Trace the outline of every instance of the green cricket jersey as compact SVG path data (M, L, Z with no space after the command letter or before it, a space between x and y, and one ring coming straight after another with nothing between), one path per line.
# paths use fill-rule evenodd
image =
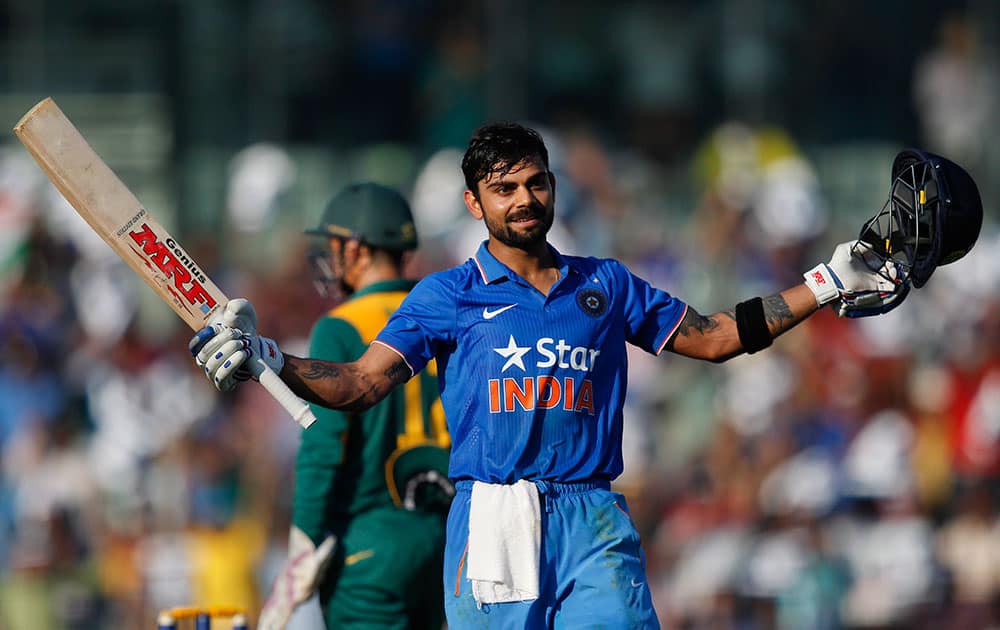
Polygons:
M420 509L422 503L434 504L451 497L438 496L438 485L425 483L429 475L434 479L447 477L447 459L450 440L438 391L436 367L432 361L422 372L395 390L382 401L364 413L345 413L312 405L318 421L303 431L297 458L292 521L318 544L337 524L341 525L356 515L375 509L394 506ZM339 362L353 361L361 356L412 287L413 281L401 279L381 282L368 286L328 313L315 324L310 337L309 357Z

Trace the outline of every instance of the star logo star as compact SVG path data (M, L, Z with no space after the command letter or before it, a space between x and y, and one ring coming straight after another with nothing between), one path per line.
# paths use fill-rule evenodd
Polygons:
M494 352L507 359L506 363L502 367L501 372L504 372L513 365L517 365L522 371L526 370L523 360L524 355L530 350L530 347L519 347L512 334L507 346L500 348L493 348Z

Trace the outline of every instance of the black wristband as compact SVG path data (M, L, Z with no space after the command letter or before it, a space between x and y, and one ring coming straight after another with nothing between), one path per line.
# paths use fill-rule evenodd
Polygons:
M773 339L765 318L762 298L756 297L738 304L735 308L735 316L739 338L744 350L749 354L765 349L772 344Z

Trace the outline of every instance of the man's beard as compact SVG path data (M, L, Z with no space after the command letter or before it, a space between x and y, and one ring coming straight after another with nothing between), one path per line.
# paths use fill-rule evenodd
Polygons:
M331 254L329 259L330 265L329 284L338 299L345 299L351 296L355 292L355 288L349 285L345 280L346 261L342 252L338 254Z
M530 209L512 214L499 224L495 223L484 214L484 222L490 235L507 246L518 248L525 248L544 243L548 232L552 226L554 219L554 213L543 207L537 206ZM526 217L539 219L539 223L526 230L517 230L510 222Z
M346 272L345 272L347 264L343 253L341 253L334 266L334 273L337 286L343 297L349 297L354 294L355 288L345 281Z

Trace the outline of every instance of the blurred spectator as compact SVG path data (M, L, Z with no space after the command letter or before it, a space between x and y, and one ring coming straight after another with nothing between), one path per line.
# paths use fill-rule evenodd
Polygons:
M953 515L942 525L936 536L936 548L950 579L952 597L955 603L951 628L979 628L998 623L992 604L1000 593L1000 524L989 484L981 480L972 479L957 490Z
M975 172L981 167L987 148L984 132L993 127L993 113L1000 101L1000 81L980 39L982 25L978 25L967 14L953 13L940 20L934 46L921 56L916 66L913 81L913 97L922 127L923 139L929 149L939 153Z
M833 529L835 553L846 559L850 572L850 586L840 603L840 616L848 627L907 627L921 607L939 599L940 580L933 549L933 531L931 522L916 510L912 501L904 496L896 499L876 498L858 500Z

